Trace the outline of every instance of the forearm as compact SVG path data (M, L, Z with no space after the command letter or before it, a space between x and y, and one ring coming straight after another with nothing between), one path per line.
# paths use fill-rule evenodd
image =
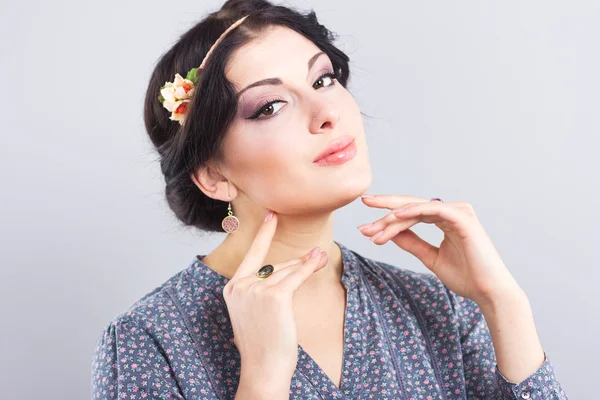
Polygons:
M524 380L541 367L544 361L544 351L536 331L533 315L528 298L523 290L518 288L507 290L484 302L478 303L485 318L489 329L496 355L498 369L505 378L514 383L518 383Z

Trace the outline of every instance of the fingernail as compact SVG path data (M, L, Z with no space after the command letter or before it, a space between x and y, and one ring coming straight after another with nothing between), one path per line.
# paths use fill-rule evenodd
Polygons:
M268 208L267 213L264 220L265 222L271 219L273 215L273 214L272 210L269 209Z
M367 194L362 194L361 197L364 198L371 198L375 196L368 194Z
M320 250L319 246L318 246L314 248L313 249L310 254L310 258L311 257L317 256L316 255Z
M367 229L365 228L370 228L372 225L372 223L367 223L369 224L364 224L357 227L360 230Z
M370 240L373 241L379 237L383 234L383 231L381 231L371 237Z

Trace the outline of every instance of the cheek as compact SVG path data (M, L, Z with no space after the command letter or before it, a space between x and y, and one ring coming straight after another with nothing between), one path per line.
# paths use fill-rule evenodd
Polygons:
M296 136L289 132L280 132L276 135L253 132L241 140L237 140L227 152L227 164L231 172L237 177L237 181L248 189L252 186L261 186L281 181L283 177L288 176L299 170L300 164L304 162L301 154L302 144L292 139Z
M302 155L301 144L296 140L274 140L271 134L268 141L259 139L238 143L235 151L229 152L229 171L233 180L240 190L256 203L277 210L282 213L294 213L297 207L296 203L302 199L297 195L299 187L305 187L310 180L310 174L305 166L307 162Z
M347 119L352 121L356 121L356 119L361 119L360 109L354 97L350 93L349 91L345 90L343 95L340 100L343 105L344 115Z

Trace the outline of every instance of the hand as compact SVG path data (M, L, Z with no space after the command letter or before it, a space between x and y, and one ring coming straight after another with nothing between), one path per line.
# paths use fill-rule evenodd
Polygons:
M363 197L363 201L368 207L392 209L389 214L373 223L359 226L359 230L376 244L381 245L391 241L416 257L430 270L451 290L461 296L472 299L480 306L493 301L507 292L511 293L520 291L519 286L504 264L477 217L473 208L469 203L461 202L444 203L411 196L396 196L377 195ZM433 223L444 232L444 238L439 248L430 244L408 229L420 222Z
M272 215L270 219L264 221L242 262L229 282L224 286L223 294L231 320L234 336L234 342L240 353L242 367L240 372L244 382L250 382L258 387L269 388L287 395L292 376L296 368L298 349L297 332L293 304L293 294L312 274L327 265L327 253L316 247L305 256L274 264L274 272L266 278L259 278L255 273L262 267L277 226L277 216L270 212L266 216Z

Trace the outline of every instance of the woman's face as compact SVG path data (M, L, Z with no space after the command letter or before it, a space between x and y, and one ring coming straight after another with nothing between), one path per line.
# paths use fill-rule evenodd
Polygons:
M230 58L225 73L239 94L238 112L223 142L221 171L236 187L238 196L243 194L252 202L282 214L331 211L347 204L367 190L371 183L371 170L360 110L353 97L336 79L324 74L333 73L332 64L328 56L320 50L314 43L292 30L284 27L269 27L262 36L239 49ZM313 162L334 140L348 136L354 139L356 155L342 164L324 165ZM270 83L247 87L266 78L279 78L280 84Z

